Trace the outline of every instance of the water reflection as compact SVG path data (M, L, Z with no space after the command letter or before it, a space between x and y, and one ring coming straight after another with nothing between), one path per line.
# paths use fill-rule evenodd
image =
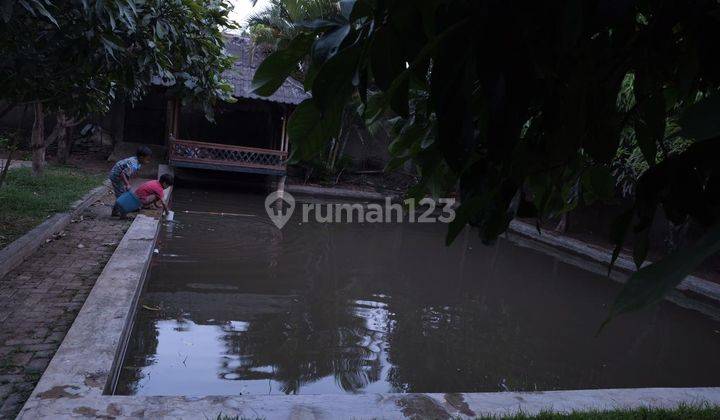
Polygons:
M245 331L225 330L222 338L228 353L235 356L227 357L220 368L220 376L224 378L232 377L237 380L254 379L260 377L278 382L280 391L287 394L296 394L304 386L329 376L333 377L337 386L348 392L355 392L378 380L381 369L380 345L385 332L371 328L370 323L378 324L372 311L349 304L347 293L317 282L313 287L293 301L284 313L264 315L248 323Z
M229 218L176 212L176 222L163 230L159 256L154 259L148 284L117 388L117 394L171 395L306 394L349 392L431 392L531 390L656 386L717 386L720 381L720 324L667 303L615 323L598 339L593 336L618 288L602 277L573 267L542 254L501 241L495 247L484 247L471 235L462 236L452 248L442 246L443 226L369 225L300 225L292 221L280 232L265 219L261 197L181 190L176 192L175 210L221 209L252 216Z

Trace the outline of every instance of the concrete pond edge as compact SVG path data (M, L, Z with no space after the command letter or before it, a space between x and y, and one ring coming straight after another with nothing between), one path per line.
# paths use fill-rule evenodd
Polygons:
M583 390L575 391L470 393L373 394L239 396L177 397L102 396L98 397L64 397L53 400L45 400L20 413L19 419L51 418L56 419L79 418L126 419L135 418L166 419L214 419L222 415L243 418L272 420L282 419L471 419L480 416L506 416L520 413L532 415L545 411L564 412L622 409L647 407L673 409L683 404L696 405L720 403L720 388L645 388L638 389Z
M607 249L589 244L579 240L544 230L539 233L534 225L516 220L511 222L509 232L529 239L548 246L557 251L582 257L586 261L598 264L603 268L601 274L607 275L612 253ZM692 275L685 278L676 288L676 293L670 295L667 300L676 301L681 294L687 302L695 301L693 309L704 308L715 308L707 314L716 318L720 317L720 284L715 283ZM622 254L616 260L613 270L609 278L624 284L630 274L636 271L635 263L630 257Z
M110 419L139 418L166 418L181 419L216 418L219 414L252 418L278 419L315 418L472 418L482 415L504 416L518 413L535 414L547 410L562 412L637 408L641 407L672 408L682 404L703 404L720 405L720 388L657 388L586 390L531 392L368 394L272 396L215 396L195 397L173 396L124 396L110 395L123 357L159 231L160 220L138 214L100 275L64 340L19 415L19 419L105 418Z
M386 197L394 201L400 200L400 196L396 194L386 194L378 192L331 187L326 187L296 184L286 184L285 191L289 193L316 197L338 198L349 199L355 199L371 201L385 201Z
M72 219L103 196L107 191L109 184L104 182L104 184L92 189L81 198L73 203L68 211L54 214L34 228L8 245L0 251L0 278L2 278L15 268L21 264L52 236L66 228Z

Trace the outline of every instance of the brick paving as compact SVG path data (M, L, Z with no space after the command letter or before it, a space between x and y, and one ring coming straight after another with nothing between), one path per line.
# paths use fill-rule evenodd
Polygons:
M82 219L72 223L64 230L65 234L42 246L20 266L0 279L0 419L10 419L15 417L30 394L71 325L99 275L131 222L110 219L110 203L113 198L109 194L83 212Z

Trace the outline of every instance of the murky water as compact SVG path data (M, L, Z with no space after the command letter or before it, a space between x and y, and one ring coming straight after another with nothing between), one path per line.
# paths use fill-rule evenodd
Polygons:
M445 225L299 224L293 219L281 232L268 222L261 196L179 189L174 196L175 222L165 224L117 388L117 394L168 395L305 394L359 392L454 392L639 387L719 386L720 378L720 323L669 303L616 320L598 338L594 335L619 287L605 278L503 240L492 247L482 246L473 233L467 231L450 248L444 246ZM183 211L231 212L240 215L219 217Z

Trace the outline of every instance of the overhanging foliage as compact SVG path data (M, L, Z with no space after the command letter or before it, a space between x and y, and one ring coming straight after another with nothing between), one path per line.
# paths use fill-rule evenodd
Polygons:
M515 217L549 218L571 210L580 203L613 197L615 181L608 165L617 153L623 130L631 130L649 168L638 181L634 205L617 222L613 234L618 253L630 231L635 235L635 258L638 266L646 259L649 229L659 207L674 224L690 220L708 229L709 234L695 245L694 256L716 249L719 207L717 158L720 145L720 95L720 61L716 50L720 36L720 6L713 0L673 1L611 0L532 2L478 0L341 0L339 16L296 25L300 32L292 42L268 58L255 75L257 93L268 94L303 60L310 60L304 85L314 96L299 107L288 124L295 159L310 159L323 151L327 142L338 134L342 108L354 95L362 99L367 120L395 116L396 139L390 146L392 168L411 160L422 178L412 194L443 195L460 187L462 205L448 233L448 242L467 224L477 227L483 240L494 241ZM632 277L611 312L615 315L656 301L702 261L685 253L640 270ZM682 136L695 143L680 153L660 153L667 136ZM680 115L680 131L666 132L667 116ZM622 101L622 86L631 80L631 101Z

